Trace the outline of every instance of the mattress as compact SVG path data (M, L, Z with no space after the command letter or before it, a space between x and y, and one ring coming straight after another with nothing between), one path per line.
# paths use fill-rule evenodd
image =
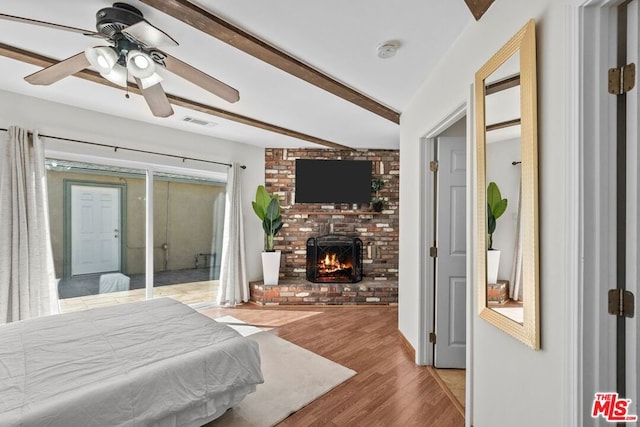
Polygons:
M124 426L192 426L220 415L263 382L257 343L244 337L226 325L219 323L172 299L163 298L23 321L0 326L0 424L7 426L89 427Z

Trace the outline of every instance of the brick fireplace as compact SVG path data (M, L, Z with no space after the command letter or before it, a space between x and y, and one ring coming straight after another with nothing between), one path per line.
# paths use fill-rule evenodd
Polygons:
M397 304L398 247L399 159L399 150L346 150L342 151L323 149L265 149L265 185L269 191L280 197L284 227L276 238L276 249L282 250L282 259L279 286L266 286L260 282L250 283L251 299L260 304ZM385 185L377 195L385 200L384 210L375 213L369 205L295 203L295 159L368 160L373 163L373 178L381 178ZM351 280L335 283L314 283L307 275L307 245L309 239L328 235L345 236L349 239L358 238L361 242L361 280L353 284Z

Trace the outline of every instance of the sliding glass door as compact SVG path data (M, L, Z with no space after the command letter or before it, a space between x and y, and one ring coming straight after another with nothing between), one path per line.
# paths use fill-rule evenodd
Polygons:
M58 295L61 312L81 310L96 307L145 299L144 287L145 279L144 256L144 205L145 187L144 170L49 159L46 162L51 236L55 270L58 281Z
M154 172L153 192L154 196L154 234L154 264L153 297L168 296L187 304L200 304L215 301L217 294L221 252L225 188L221 183L191 176Z
M152 297L168 296L189 304L208 304L215 300L217 294L224 210L224 183L220 176L209 176L205 174L171 173L156 170L52 159L47 159L47 174L52 242L61 312L65 312L140 300Z

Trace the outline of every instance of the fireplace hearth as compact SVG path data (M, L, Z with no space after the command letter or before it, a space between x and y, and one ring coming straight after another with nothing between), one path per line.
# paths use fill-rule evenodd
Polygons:
M362 240L356 237L352 237L341 235L323 235L325 236L312 237L307 240L306 248L306 277L308 281L319 283L354 283L362 280L363 248Z

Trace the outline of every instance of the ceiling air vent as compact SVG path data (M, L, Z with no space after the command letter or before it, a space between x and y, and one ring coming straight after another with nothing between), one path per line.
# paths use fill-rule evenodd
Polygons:
M187 116L182 119L182 121L199 125L204 126L215 126L216 124L217 123L211 122L210 122L200 119L188 116Z

